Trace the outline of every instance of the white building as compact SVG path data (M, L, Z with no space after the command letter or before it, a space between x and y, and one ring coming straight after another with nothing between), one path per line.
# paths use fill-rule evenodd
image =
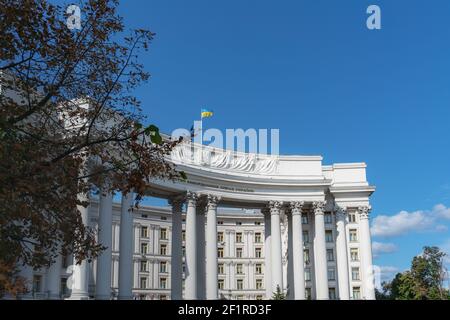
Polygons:
M59 298L67 281L72 282L71 299L110 299L112 295L122 299L140 298L145 299L269 299L279 286L292 299L374 299L372 255L369 227L369 198L375 189L366 182L365 163L323 165L321 156L273 156L235 153L196 145L182 145L172 154L171 161L188 175L187 181L150 181L147 195L165 198L172 204L171 208L144 207L131 213L132 195L123 195L121 204L113 204L112 194L104 194L87 209L80 208L84 223L99 227L98 240L107 248L94 263L84 262L67 270L68 259L62 259L45 272L35 273L28 269L23 269L23 275L33 280L35 290L43 294L34 296Z

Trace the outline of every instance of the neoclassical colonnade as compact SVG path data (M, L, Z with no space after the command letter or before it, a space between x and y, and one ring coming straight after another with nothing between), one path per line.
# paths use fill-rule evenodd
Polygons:
M183 265L182 234L182 209L185 204L185 278L184 299L218 299L218 253L217 230L217 208L221 200L219 195L187 191L169 198L169 202L172 206L171 273L171 299L182 299ZM283 281L282 242L280 215L282 211L288 215L291 224L292 250L290 249L293 268L292 290L290 297L294 299L305 299L305 277L303 247L302 214L309 212L314 218L314 285L317 299L329 299L328 285L324 213L325 201L267 201L261 210L265 218L265 266L266 298L270 298L279 285L280 289L287 285ZM102 193L99 200L98 241L107 249L97 258L95 299L111 299L112 227L112 194ZM133 279L133 251L134 244L132 207L133 203L133 193L122 196L119 247L119 299L132 299ZM339 298L345 300L351 299L350 288L348 254L346 231L346 208L336 206L336 261ZM362 206L356 209L360 216L360 242L362 279L370 279L372 267L371 243L368 218L369 206ZM73 279L72 299L89 299L89 270L86 260L74 266ZM374 299L373 289L367 286L364 290L366 299ZM87 223L87 208L81 208L83 222Z

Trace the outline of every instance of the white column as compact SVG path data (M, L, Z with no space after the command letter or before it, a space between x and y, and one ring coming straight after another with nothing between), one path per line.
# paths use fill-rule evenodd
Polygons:
M264 258L265 262L264 267L264 274L265 284L266 298L267 300L271 299L272 295L272 289L271 266L271 231L270 212L268 208L264 208L264 209L260 211L264 214L264 228L265 233L264 252Z
M97 261L96 288L96 300L109 300L111 297L111 276L112 254L112 201L113 203L112 193L106 191L105 193L100 194L99 208L98 239L99 244L105 247L105 250L98 256Z
M346 233L346 208L338 207L336 211L336 220L337 218L336 226L337 230L336 247L337 269L338 277L339 299L344 300L350 300L350 290L349 273L347 248Z
M69 299L74 300L85 300L89 299L89 292L88 294L89 286L89 268L88 261L85 259L78 265L74 256L74 262L72 278L72 290L71 295ZM77 208L81 215L82 222L86 226L88 226L88 207L84 207L78 204ZM79 194L78 196L80 201L88 201L87 196Z
M292 247L293 260L294 292L294 300L305 300L305 288L304 269L304 265L302 224L301 218L302 214L302 209L304 205L304 201L300 202L291 202L292 228Z
M315 268L316 292L316 298L319 300L325 300L329 299L328 288L327 264L326 253L325 228L323 206L324 208L325 203L321 201L317 202L313 202L313 206L315 218L314 254Z
M47 275L46 279L47 285L46 285L48 293L48 299L53 300L60 299L60 289L61 277L62 259L61 255L58 255L53 263L48 269L47 271Z
M361 238L361 250L362 264L363 294L363 298L369 300L375 300L374 277L373 271L372 254L371 240L369 224L369 213L371 208L367 206L363 206L358 208L360 219L359 223L360 227L359 233Z
M218 273L217 238L217 205L220 199L219 197L212 195L208 195L207 211L207 215L206 246L206 298L209 300L218 300Z
M133 215L132 211L133 201L133 195L131 192L122 196L119 245L119 299L124 300L128 300L132 299L133 273L133 256L134 248L133 225Z
M179 199L170 199L170 203L172 207L172 216L171 249L171 297L172 300L182 300L182 265L183 261L182 256L182 208L183 202Z
M185 261L186 265L185 272L185 299L197 299L197 248L196 207L197 195L191 192L187 192L187 199L186 222L186 246Z
M272 201L269 203L271 218L271 253L272 263L271 267L272 275L272 292L276 292L278 285L282 291L283 289L282 252L281 234L280 221L280 210L283 202L276 201Z

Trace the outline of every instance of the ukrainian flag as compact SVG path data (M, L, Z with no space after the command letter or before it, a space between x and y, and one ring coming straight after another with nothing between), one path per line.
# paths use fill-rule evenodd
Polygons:
M213 111L206 109L201 109L201 118L203 118L212 117L213 115Z

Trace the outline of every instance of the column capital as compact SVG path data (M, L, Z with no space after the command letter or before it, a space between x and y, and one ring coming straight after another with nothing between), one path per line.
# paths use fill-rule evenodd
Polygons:
M348 210L347 212L347 207L343 206L335 205L334 210L335 213L337 218L340 219L345 218L346 214L347 216Z
M186 197L185 197L188 202L188 205L196 205L198 198L199 200L199 195L196 193L191 191L187 191L186 193Z
M179 196L173 196L168 198L168 202L172 207L172 211L175 212L181 212L183 204L185 201L186 200Z
M208 210L213 209L211 210L216 210L218 204L222 197L211 194L208 194L207 197L207 206Z
M312 203L313 210L315 215L323 215L324 213L324 211L325 201L316 201Z
M293 215L300 215L302 214L302 210L305 204L305 202L303 201L292 201L294 202L290 202L290 207L292 216Z
M371 206L361 206L357 208L361 219L368 219L371 210Z
M268 206L270 210L270 214L273 215L278 215L280 214L280 210L283 205L283 202L281 201L270 201L268 205Z

